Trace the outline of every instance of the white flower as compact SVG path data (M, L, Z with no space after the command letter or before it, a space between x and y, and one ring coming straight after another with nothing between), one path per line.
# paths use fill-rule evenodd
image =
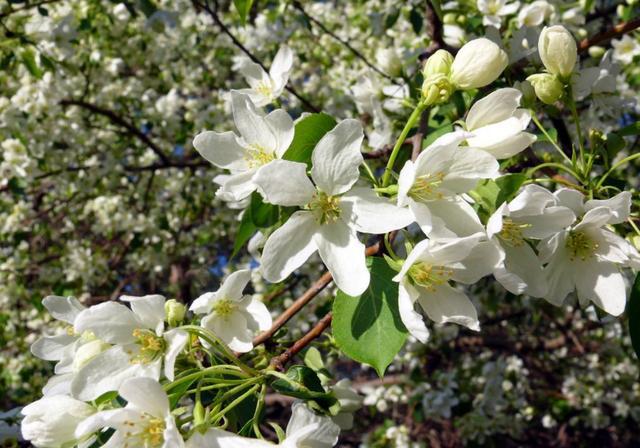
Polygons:
M551 192L537 185L528 185L511 202L502 204L490 218L487 224L487 231L488 235L500 250L502 261L494 271L494 276L506 289L514 294L526 294L537 297L543 297L547 292L548 286L541 262L531 246L527 243L526 239L543 239L551 236L569 226L575 219L575 215L570 208L557 205L557 199Z
M540 35L538 45L538 51L541 59L545 67L551 74L565 78L570 76L573 71L577 58L577 47L576 42L570 32L560 25L557 25L549 27L545 27Z
M96 412L95 408L88 404L65 395L55 395L48 397L44 397L24 407L21 411L24 417L21 423L21 431L23 437L37 447L58 448L75 445L79 438L75 436L76 427L88 417ZM90 439L79 443L80 448L90 446L94 440Z
M613 50L608 50L603 56L598 66L583 68L574 72L572 79L572 91L576 100L581 100L590 95L606 95L614 93L617 87L617 83L616 79L620 72L620 66L613 61Z
M71 385L72 395L85 400L93 400L105 392L117 390L126 379L133 377L147 377L156 380L160 378L161 370L164 364L164 375L170 380L174 380L174 362L188 340L187 333L177 328L164 332L165 312L164 308L165 298L159 295L148 295L143 297L123 296L119 299L130 303L131 309L122 304L114 302L105 302L82 311L76 319L74 326L77 333L91 331L98 339L114 345L94 357L75 373Z
M248 95L256 106L261 107L271 103L281 95L288 81L293 63L293 52L288 46L284 45L278 51L273 61L268 74L260 65L247 59L240 67L240 71L249 85L250 89L241 89L240 92Z
M627 34L620 39L614 39L611 43L614 49L613 57L615 60L627 65L632 63L635 56L640 55L640 44L637 39Z
M474 210L460 195L474 188L479 179L493 178L497 176L499 166L495 158L486 152L470 147L459 147L460 143L474 134L457 131L442 136L423 151L414 162L408 160L400 172L398 183L398 206L403 207L408 205L424 233L431 237L443 237L464 236L483 231L482 226Z
M625 280L619 269L624 266L630 266L636 269L640 268L640 255L630 243L604 226L623 222L629 217L631 202L631 193L623 192L607 200L589 200L584 203L584 196L578 191L567 189L560 189L555 194L559 204L571 208L577 216L581 216L581 220L576 224L543 241L539 247L541 260L548 263L545 269L549 284L549 291L544 298L553 304L560 306L568 294L577 289L577 298L584 307L591 300L599 307L608 313L617 316L624 311L626 300Z
M497 44L486 38L477 38L464 45L458 52L455 57L452 65L450 78L455 87L459 89L464 90L483 87L493 82L501 74L508 64L508 56Z
M317 415L301 402L297 402L292 405L292 415L286 429L286 437L279 445L267 441L247 438L216 428L211 428L204 434L197 432L187 441L186 448L273 448L277 447L284 448L331 448L337 444L340 431L339 427L331 421L329 417Z
M481 149L491 154L498 159L508 158L519 153L535 142L536 138L533 134L524 132L531 120L530 112L525 109L518 109L523 94L515 88L503 88L493 92L475 103L470 109L465 122L466 130L474 135L466 140L470 146Z
M217 193L224 201L238 201L250 195L256 189L253 179L254 173L274 160L282 157L292 141L294 134L294 124L291 118L284 110L280 109L274 111L265 116L255 107L247 95L231 91L233 115L236 126L240 133L240 138L233 132L218 133L211 131L205 131L197 135L193 142L194 147L203 157L216 166L230 171L231 175L217 180L223 185Z
M170 410L168 397L158 382L149 378L131 378L123 383L118 390L119 395L128 402L124 408L99 412L85 419L78 427L76 431L76 437L82 437L102 429L113 428L115 431L104 446L119 447L179 448L184 447L184 443Z
M348 295L357 296L365 291L369 283L370 276L365 264L365 248L358 238L356 232L380 234L404 227L414 221L409 210L398 208L385 199L380 198L369 188L353 187L359 177L359 167L363 160L360 150L363 134L361 124L356 120L348 119L341 122L321 139L313 150L311 176L314 183L307 177L305 164L287 161L275 161L257 172L255 181L266 202L286 206L304 206L303 210L296 211L284 225L271 234L264 247L262 258L262 273L269 282L280 282L303 263L317 250L338 287Z
M473 235L440 243L427 239L423 240L415 246L404 262L400 271L393 280L399 283L399 311L401 319L410 334L423 343L428 340L429 332L420 314L413 309L416 301L431 320L439 324L450 322L459 324L476 331L480 330L476 309L464 292L450 285L450 280L467 284L473 283L491 272L498 261L497 253L491 243L481 241L483 235L479 233Z
M241 270L230 274L217 291L203 294L192 303L190 310L198 314L207 314L202 318L201 326L212 332L225 342L233 350L240 352L248 352L253 348L252 341L253 336L256 331L264 331L271 327L272 321L271 315L263 303L250 295L243 295L243 291L251 278L251 270Z
M362 407L364 397L358 394L352 386L351 381L347 379L342 379L335 384L331 389L340 404L340 412L331 419L342 429L347 430L352 429L354 420L354 413Z
M544 21L546 19L553 13L554 7L545 0L536 0L531 3L524 5L520 10L517 17L517 23L519 27L533 27L541 25Z
M506 0L477 0L477 9L483 14L483 25L488 26L492 26L498 29L501 27L502 21L502 17L513 14L518 11L520 5L519 1L507 4Z

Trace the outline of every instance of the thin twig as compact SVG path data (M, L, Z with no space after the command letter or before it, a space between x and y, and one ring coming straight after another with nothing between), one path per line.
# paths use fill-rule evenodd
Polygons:
M42 1L35 3L28 4L20 8L16 8L14 9L10 6L9 9L0 13L0 19L2 19L16 13L39 7L47 4L56 3L62 0L42 0ZM7 4L11 5L11 1Z
M74 105L85 109L108 118L114 123L126 129L130 134L134 136L146 145L155 153L165 166L170 165L172 163L167 155L144 133L133 124L114 112L94 104L79 100L68 99L60 102L61 106L67 106Z
M579 52L585 52L591 47L613 38L618 37L634 30L640 27L640 16L629 21L620 23L614 26L610 29L601 33L595 35L590 38L583 39L579 44Z
M273 358L269 364L279 370L293 357L319 336L330 326L332 319L332 313L328 312L312 329L281 354Z
M308 20L316 25L324 32L343 45L359 59L365 63L369 67L376 72L386 78L391 80L394 78L387 74L370 62L361 52L356 49L347 41L341 38L329 29L321 22L307 13L298 1L294 0L292 3L293 7L302 13Z

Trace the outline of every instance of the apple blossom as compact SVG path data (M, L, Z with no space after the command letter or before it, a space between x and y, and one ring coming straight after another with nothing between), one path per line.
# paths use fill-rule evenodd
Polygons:
M252 339L256 331L265 331L271 326L272 320L270 313L264 304L250 295L243 295L243 291L251 278L251 272L247 270L240 270L229 275L216 292L206 293L195 299L189 309L197 314L205 314L201 322L201 326L212 332L228 345L232 349L238 352L248 352L253 348Z
M255 181L266 202L284 206L300 206L305 208L293 213L286 223L270 235L265 244L262 256L262 273L268 281L279 282L304 263L317 250L339 288L349 295L358 296L368 287L370 275L365 264L365 248L358 238L356 232L379 234L404 227L412 222L413 218L408 210L404 210L377 196L372 190L354 186L359 177L359 167L363 160L360 150L363 134L361 124L352 118L342 121L319 141L313 151L311 177L315 184L307 177L305 164L287 161L276 161L266 166L257 173Z
M256 106L261 107L271 103L280 97L288 81L293 63L293 53L290 47L283 45L279 49L274 58L268 74L259 64L249 60L245 60L240 67L240 72L251 87L248 89L240 89L239 92L248 95Z
M451 66L451 81L457 89L464 90L483 87L493 82L504 70L508 63L508 59L507 55L498 45L486 38L477 38L466 43L457 53Z
M502 23L502 17L514 14L517 12L520 7L520 2L516 1L509 3L505 0L478 0L477 5L478 9L483 16L483 25L488 26L492 26L499 29Z
M549 73L564 78L569 77L573 71L577 58L577 48L575 40L571 34L561 24L549 27L545 27L540 35L538 45L538 50L541 59L545 67Z
M238 201L250 195L256 188L252 180L254 175L260 168L281 157L290 145L294 134L294 122L284 110L278 109L264 116L253 104L248 96L233 90L231 96L233 114L236 126L240 133L240 138L231 131L222 133L210 131L204 131L195 137L193 144L197 151L206 159L217 167L230 170L231 175L217 180L222 186L217 193L224 201Z

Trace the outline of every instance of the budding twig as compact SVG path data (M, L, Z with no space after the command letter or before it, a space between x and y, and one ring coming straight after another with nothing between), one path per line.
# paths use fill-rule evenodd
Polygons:
M578 52L585 52L591 47L613 38L621 36L640 27L640 17L637 17L629 21L620 23L614 26L610 29L601 33L595 35L590 38L586 38L581 41L578 46Z
M281 354L273 358L270 363L273 367L280 370L289 360L303 349L310 343L324 332L324 330L330 326L332 319L332 312L328 312L312 329Z

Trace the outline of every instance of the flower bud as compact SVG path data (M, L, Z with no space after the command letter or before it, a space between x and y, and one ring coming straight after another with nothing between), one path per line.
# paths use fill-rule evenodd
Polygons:
M561 98L564 92L564 86L555 75L545 73L541 74L535 74L528 77L527 79L534 88L536 96L545 104L552 104Z
M423 75L425 80L429 78L433 75L444 75L448 76L454 59L452 55L447 51L442 49L437 51L426 60L423 70Z
M446 102L455 90L455 89L447 76L443 74L434 74L424 80L422 87L422 94L424 103L429 106Z
M182 322L184 318L186 310L185 305L181 303L174 299L171 299L166 301L164 306L166 318L168 323L172 326L176 326Z
M483 87L493 82L501 74L508 64L508 56L497 44L486 38L479 38L471 41L464 45L457 53L451 67L451 81L457 89L464 90Z
M577 58L577 46L574 37L562 26L556 25L549 27L545 27L540 36L538 43L538 50L543 64L550 73L567 79L571 74L574 68Z
M604 47L600 46L593 46L589 47L588 52L590 56L591 57L595 59L599 59L603 57L606 51Z

